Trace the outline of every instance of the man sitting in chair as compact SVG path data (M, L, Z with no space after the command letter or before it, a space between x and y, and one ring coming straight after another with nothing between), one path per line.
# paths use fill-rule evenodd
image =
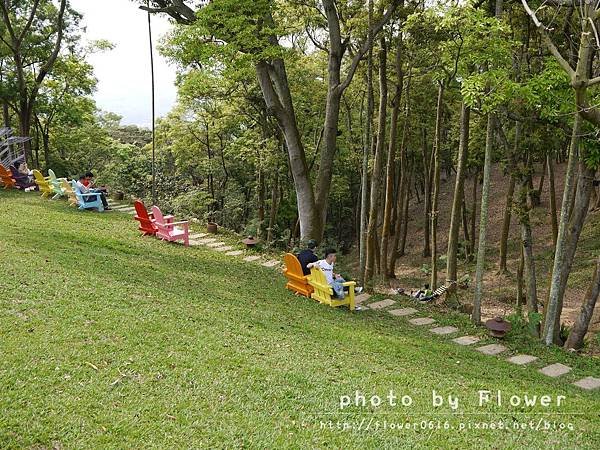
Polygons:
M77 186L81 193L85 194L88 193L93 193L99 195L103 205L104 210L112 210L109 206L104 193L97 189L91 189L88 187L90 184L90 180L93 175L89 172L86 174L80 176L77 182ZM83 197L84 201L95 201L96 199L90 196L88 196Z
M312 239L308 241L306 249L301 251L297 256L298 262L299 260L304 275L310 275L310 268L307 267L308 264L313 263L318 261L318 257L315 255L314 251L317 245L315 240Z
M347 281L339 274L338 274L333 271L336 258L336 251L333 249L327 249L325 252L325 259L319 260L315 262L306 264L308 269L315 267L322 270L328 283L332 287L335 297L342 299L345 297L345 290L348 290L348 287L343 286L343 283ZM355 287L355 293L361 293L363 289L362 287Z

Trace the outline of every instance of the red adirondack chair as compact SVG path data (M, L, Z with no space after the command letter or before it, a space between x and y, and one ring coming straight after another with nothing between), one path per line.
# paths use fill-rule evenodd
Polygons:
M154 219L154 223L157 228L156 236L162 240L172 241L183 240L185 246L189 246L189 222L187 221L172 222L167 220L167 216L163 216L161 210L156 206L152 206L152 212Z
M146 209L145 205L140 200L136 200L134 203L136 214L134 217L135 220L139 221L139 229L142 233L143 236L152 235L156 235L157 231L157 227L154 222L153 214L149 214Z

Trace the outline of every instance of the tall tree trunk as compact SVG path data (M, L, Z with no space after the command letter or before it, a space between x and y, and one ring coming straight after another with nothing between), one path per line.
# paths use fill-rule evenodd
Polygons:
M555 253L549 296L544 313L543 339L546 345L551 345L557 332L555 329L557 320L560 316L559 310L560 298L560 287L562 283L562 279L565 275L564 270L564 263L566 255L568 240L568 228L569 212L573 203L573 197L575 170L577 165L578 157L579 135L582 122L582 117L578 114L575 117L570 145L561 209Z
M270 243L273 241L273 230L275 223L280 202L279 201L279 174L276 170L275 175L272 183L271 198L271 205L269 218L269 222L267 230L267 242Z
M434 151L434 164L433 187L431 211L431 280L430 285L432 290L437 289L437 273L438 269L437 238L438 208L440 181L441 155L441 131L442 109L444 90L444 86L443 82L438 82L438 93L436 115L436 123Z
M427 149L426 131L424 127L422 130L422 151L423 165L424 193L424 245L422 253L422 257L428 257L431 255L430 240L430 223L431 195L430 172L429 161L429 157Z
M468 152L470 117L470 108L463 101L461 107L460 130L460 135L457 162L457 169L451 215L449 235L448 239L447 262L446 272L448 281L457 281L457 262L458 244L460 227L462 203L464 191L464 182ZM451 284L448 293L453 295L456 291L456 284Z
M396 206L395 228L392 243L392 248L388 273L389 278L395 277L395 268L398 257L403 255L399 248L399 244L402 234L402 225L405 220L404 215L407 205L405 204L406 194L408 190L408 185L409 173L407 159L407 148L408 130L410 111L410 93L411 71L409 66L407 86L405 97L405 111L402 135L400 146L400 170L399 185Z
M410 193L409 189L405 189L404 192L403 209L404 207L402 218L402 232L399 246L398 255L401 256L405 255L406 238L407 238L409 209L410 197ZM413 177L413 171L409 170L408 172L409 184Z
M593 274L592 279L584 297L579 315L571 331L565 344L565 348L570 349L570 348L577 349L581 348L584 342L584 338L588 330L589 325L593 315L595 306L600 292L600 257L597 258L595 270Z
M515 184L515 179L513 174L511 173L505 202L505 207L503 217L503 223L500 244L500 248L499 267L498 274L502 274L506 275L510 274L507 268L507 247L509 232L510 230L511 214L513 199Z
M388 152L386 172L385 201L381 241L381 254L380 258L382 267L382 273L385 277L389 277L388 254L388 242L389 244L394 198L394 180L396 172L395 164L397 144L397 134L399 111L402 98L403 82L402 57L402 35L399 33L395 59L395 68L397 79L395 94L392 101L392 108L390 126L390 138ZM400 192L396 192L396 197L399 198Z
M520 246L520 252L519 250L520 255L519 262L517 270L517 289L516 306L517 312L519 315L521 314L523 298L524 298L524 284L523 280L524 264L524 255L523 248L524 247Z
M473 176L472 197L472 201L470 223L471 228L470 235L471 240L470 245L470 250L469 261L473 261L475 255L476 233L477 206L477 189L479 181L479 173L480 172L476 171Z
M360 232L359 243L359 271L362 285L364 285L365 280L366 262L367 236L368 188L368 172L370 151L372 144L372 122L374 109L373 78L373 38L372 34L373 6L373 0L368 0L368 36L369 47L367 55L367 108L365 130L363 146L363 154L361 180Z
M556 246L558 231L557 211L556 204L555 179L554 170L554 164L551 152L546 153L546 163L548 171L549 185L550 209L551 221L552 227L553 245Z
M386 126L387 88L386 60L387 52L385 38L380 38L379 63L379 75L380 95L378 121L378 130L373 169L371 178L370 207L367 235L367 250L364 281L369 282L374 272L375 262L376 235L378 211L378 201L381 182L381 175L383 162Z
M530 221L530 209L527 203L529 185L528 180L524 177L522 181L519 196L519 219L521 227L521 236L524 262L525 274L527 285L527 304L529 312L537 312L537 291L535 269L535 263L533 255L533 240ZM539 330L536 330L536 336L539 336Z
M462 205L461 209L462 213L462 224L463 234L465 245L465 256L468 261L469 256L471 252L470 246L469 225L467 208L466 201L466 196L463 188Z
M476 276L475 287L474 304L472 316L472 321L476 324L480 324L481 320L481 303L483 292L483 277L485 266L485 256L487 241L487 234L488 214L491 167L494 116L493 113L489 113L487 122L486 139L483 180L480 215L480 221L479 238L476 267Z

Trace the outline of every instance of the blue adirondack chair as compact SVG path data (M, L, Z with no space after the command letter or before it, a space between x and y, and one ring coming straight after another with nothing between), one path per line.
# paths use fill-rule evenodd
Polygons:
M66 194L65 190L62 186L62 180L66 180L66 178L57 178L55 174L51 168L48 171L49 176L47 178L52 190L56 194L51 199L56 199L61 197Z
M105 211L99 194L95 193L82 193L77 184L74 180L71 180L71 184L77 198L78 204L80 210L91 209L96 208L100 212Z

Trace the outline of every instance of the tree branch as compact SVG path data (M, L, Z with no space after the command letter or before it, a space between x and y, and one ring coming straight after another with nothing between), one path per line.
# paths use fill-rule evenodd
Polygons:
M525 10L532 20L536 28L540 34L549 51L555 58L563 69L569 76L572 81L575 79L575 71L564 57L560 53L557 47L555 46L547 32L545 27L537 17L534 11L529 6L526 0L521 0L522 3Z

